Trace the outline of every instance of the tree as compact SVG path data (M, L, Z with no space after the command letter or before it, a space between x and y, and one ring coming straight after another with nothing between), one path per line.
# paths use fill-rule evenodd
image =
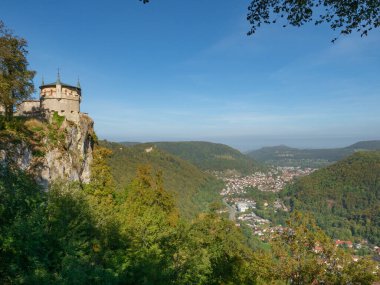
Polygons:
M298 212L294 212L291 218L287 223L288 227L271 242L274 258L276 261L273 267L273 275L277 275L277 278L292 284L371 284L376 280L376 264L371 260L364 258L355 263L350 253L336 247L332 241L321 229L316 226L314 219L307 215L303 215Z
M24 279L40 267L39 261L46 258L46 251L44 247L44 240L43 236L44 226L43 224L46 207L44 203L46 196L40 187L33 181L32 177L26 174L25 172L0 165L0 284L22 283L19 280Z
M135 178L125 191L125 200L120 204L118 213L120 228L120 232L128 246L123 257L121 262L126 280L123 284L170 284L171 271L169 270L172 260L171 256L174 249L172 245L173 240L178 221L178 211L175 205L173 197L164 190L161 175L160 173L153 173L150 166L141 166Z
M26 57L28 53L27 48L27 43L25 39L15 36L11 31L7 29L2 21L0 21L0 106L4 107L5 113L5 117L8 121L12 118L15 104L19 103L23 100L30 98L30 96L34 91L33 79L36 72L28 69L29 64Z
M108 159L112 153L112 151L104 147L96 146L93 153L93 160L91 166L91 182L86 186L86 190L92 194L96 196L106 196L113 195L115 188L115 183L112 175L110 166L108 164Z
M367 35L369 31L380 26L380 0L353 0L349 1L335 0L269 0L253 0L248 8L249 12L247 18L251 25L251 29L248 34L253 35L262 24L276 23L279 18L284 18L289 25L299 27L309 22L313 22L317 25L327 22L332 30L339 30L341 34L349 34L354 31L358 32L363 36ZM336 38L331 41L336 41Z
M254 252L246 245L245 238L240 230L230 221L225 219L214 213L200 214L191 224L189 229L186 233L187 240L184 245L180 246L176 262L185 265L179 277L184 280L183 284L256 284L257 274L257 267L255 263ZM201 281L206 277L205 283Z
M286 19L287 24L283 24L283 28L288 25L299 27L309 22L313 22L317 25L327 22L332 30L339 30L341 34L349 34L354 31L359 32L361 36L365 36L374 28L380 27L380 0L252 0L251 4L249 5L247 19L251 23L251 28L247 35L253 35L262 24L276 23L279 19ZM151 0L140 0L145 4ZM338 38L335 38L331 41L333 42Z

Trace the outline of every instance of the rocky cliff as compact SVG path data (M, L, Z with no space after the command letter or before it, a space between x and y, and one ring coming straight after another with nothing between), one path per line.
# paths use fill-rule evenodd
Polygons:
M90 179L90 166L92 161L94 141L96 138L93 127L93 120L85 114L80 114L80 120L76 123L67 120L63 117L55 115L50 122L34 119L18 119L16 126L6 128L0 132L0 163L8 166L20 168L31 174L36 178L37 182L47 188L50 182L58 179L62 179L87 183Z

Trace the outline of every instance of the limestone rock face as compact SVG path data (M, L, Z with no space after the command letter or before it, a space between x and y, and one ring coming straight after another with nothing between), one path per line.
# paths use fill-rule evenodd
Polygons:
M0 153L0 163L4 166L10 163L17 166L19 169L27 171L29 168L33 157L31 149L28 146L24 141L19 142L15 143L10 143L6 145L2 144L1 146Z
M59 179L88 183L90 179L90 167L93 157L94 135L93 124L93 120L86 115L81 113L78 122L64 121L57 132L61 136L52 143L51 140L51 134L43 137L42 141L43 152L36 152L31 145L23 141L13 142L5 144L0 144L0 164L12 164L19 168L32 174L38 183L47 188L50 182Z

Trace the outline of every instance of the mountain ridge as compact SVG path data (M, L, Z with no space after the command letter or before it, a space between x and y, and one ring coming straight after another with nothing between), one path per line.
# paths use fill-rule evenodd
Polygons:
M141 144L148 146L154 146L166 152L176 156L191 163L201 169L211 171L220 171L235 170L244 174L252 172L260 166L253 160L238 150L224 144L204 141L185 141L169 142L161 141L159 142L152 142Z
M119 188L124 188L131 182L134 177L139 166L144 165L150 165L155 173L162 172L162 176L165 188L174 195L181 212L187 217L193 217L198 213L208 209L208 204L220 199L219 192L223 186L222 182L218 180L213 176L201 170L197 167L189 162L164 151L156 147L152 144L139 144L131 146L126 146L119 143L104 141L99 141L100 145L112 150L112 154L108 161L111 168L112 174Z
M311 212L316 218L320 226L332 237L350 239L354 236L360 236L376 243L380 242L380 155L380 151L359 151L340 161L327 167L318 170L308 176L297 179L294 184L289 185L281 195L287 201L292 210L299 210L305 212Z
M295 148L283 145L268 147L264 147L260 149L248 152L247 155L252 158L260 162L267 164L271 164L279 166L298 166L321 167L326 166L334 162L341 160L359 150L380 150L380 140L371 140L367 141L361 141L342 148L315 148L317 149L309 148Z

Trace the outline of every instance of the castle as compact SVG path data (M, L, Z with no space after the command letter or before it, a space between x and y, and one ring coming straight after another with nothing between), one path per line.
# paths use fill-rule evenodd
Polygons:
M20 103L16 108L15 116L41 116L49 119L56 111L58 115L63 116L68 120L75 122L79 121L80 114L81 92L80 84L78 79L77 87L67 84L61 82L59 72L56 81L57 82L46 84L43 81L40 87L40 100L26 100Z

